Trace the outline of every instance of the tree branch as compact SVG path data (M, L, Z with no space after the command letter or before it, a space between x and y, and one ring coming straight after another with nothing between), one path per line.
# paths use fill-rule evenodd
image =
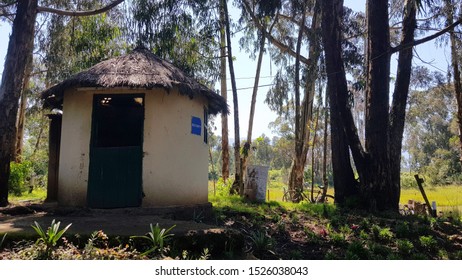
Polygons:
M413 42L405 44L401 44L395 47L391 47L391 54L398 52L404 49L409 48L425 43L434 39L444 34L445 33L450 31L458 25L462 23L462 18L452 24L441 30L429 36L422 38L418 40L414 40Z
M0 8L6 8L13 5L17 4L17 1L15 1L13 2L4 4L0 4Z
M256 16L251 9L250 5L245 1L241 1L244 3L244 7L245 9L252 19L252 20L259 30L263 31L263 33L270 43L271 43L284 53L286 53L290 55L295 58L297 57L297 53L288 46L284 44L275 38L269 33L266 31L264 27ZM310 65L310 59L307 58L301 55L299 55L299 57L300 61L306 65Z
M304 33L308 36L312 35L309 33L312 31L305 25L301 23L303 22L298 21L293 17L283 14L278 14L278 18L279 17L295 24L303 28Z
M40 6L37 8L38 12L45 12L52 13L65 16L74 16L72 17L88 16L100 14L105 12L113 8L123 2L125 1L123 0L116 0L110 4L100 9L93 10L89 11L69 11L57 9L46 7L42 7Z

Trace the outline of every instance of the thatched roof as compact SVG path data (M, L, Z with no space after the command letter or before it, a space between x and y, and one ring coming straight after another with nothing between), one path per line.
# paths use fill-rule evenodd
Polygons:
M163 88L167 90L177 87L180 93L191 98L199 96L205 97L209 103L208 107L211 114L224 113L228 113L228 107L225 101L222 97L187 75L181 70L170 63L161 59L145 48L138 48L126 55L113 58L99 63L85 71L79 73L62 82L57 84L46 90L42 94L48 105L59 108L62 104L63 94L66 89L80 87L113 88L121 87L151 89L156 88Z

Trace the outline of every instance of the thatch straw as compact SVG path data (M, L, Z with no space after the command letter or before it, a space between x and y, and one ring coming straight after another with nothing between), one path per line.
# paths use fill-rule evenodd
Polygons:
M213 91L189 77L181 70L170 63L161 59L145 48L137 48L129 54L104 61L99 63L85 71L79 73L60 83L53 86L42 93L42 98L46 99L48 104L54 107L58 107L62 105L63 94L66 89L80 87L115 88L121 87L151 89L156 88L163 88L169 90L175 87L179 89L180 94L186 95L192 98L199 96L204 96L208 101L208 105L209 113L213 114L222 113L228 113L228 107L224 99Z

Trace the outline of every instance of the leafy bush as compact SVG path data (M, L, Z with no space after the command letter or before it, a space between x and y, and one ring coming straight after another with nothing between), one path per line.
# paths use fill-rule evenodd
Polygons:
M433 251L437 249L438 245L437 241L431 236L421 236L419 237L420 245L430 251Z
M411 254L414 248L414 245L408 240L403 240L399 239L398 241L397 239L396 245L398 249L398 251L401 255L408 256Z
M394 236L390 229L391 228L384 228L380 230L379 235L379 239L383 241L388 242L392 240Z
M270 169L268 173L268 179L271 181L281 181L282 179L282 170L274 169Z
M365 230L361 230L359 234L359 238L363 240L367 240L369 239L369 235Z
M390 229L391 228L381 228L381 227L377 225L373 225L372 228L372 233L374 237L375 240L383 241L384 242L388 242L392 240L394 236Z
M268 179L270 183L270 185L275 183L282 186L283 185L287 185L288 183L287 179L289 174L289 170L287 169L282 168L280 169L273 169L269 170L268 177Z
M228 196L230 192L230 191L233 181L229 179L228 179L226 183L221 176L217 182L216 186L217 196Z
M380 226L379 226L375 224L373 226L372 224L371 231L374 239L377 240L379 239L379 234L381 229Z
M396 226L395 232L396 230L396 236L399 238L406 238L411 237L412 233L411 229L408 222L399 222Z
M329 233L331 234L329 235L334 245L337 246L341 247L345 245L347 242L344 234L335 232L334 231Z
M451 259L460 260L462 260L462 251L456 251L458 252L454 252L453 255L450 256Z
M365 260L370 258L370 253L368 249L364 246L362 242L358 241L352 241L354 242L350 243L347 249L345 258L347 259L354 260Z
M453 183L457 183L460 179L460 165L458 161L458 155L452 151L438 148L434 153L428 165L423 168L423 171L428 179L428 182L432 185L445 185Z
M10 175L8 183L9 189L9 193L14 195L19 196L27 190L27 186L26 182L30 179L33 174L32 162L28 161L24 161L20 163L11 162L10 167L11 168Z
M400 177L401 183L400 183L402 188L418 188L417 182L416 181L413 175L408 172L403 172Z
M369 249L372 254L373 254L372 258L375 259L387 259L392 254L392 250L387 246L382 245L374 242L371 242L367 245L369 245Z
M448 252L446 250L442 249L440 250L438 250L438 258L442 260L448 260L449 258Z

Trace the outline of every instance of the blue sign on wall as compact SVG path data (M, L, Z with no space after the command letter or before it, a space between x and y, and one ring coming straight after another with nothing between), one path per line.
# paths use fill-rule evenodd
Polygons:
M201 135L201 119L198 117L196 117L192 116L191 121L191 134L200 135Z

